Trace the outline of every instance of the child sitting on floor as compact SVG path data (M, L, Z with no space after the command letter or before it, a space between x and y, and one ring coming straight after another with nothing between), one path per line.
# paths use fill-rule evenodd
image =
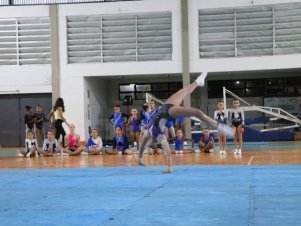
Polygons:
M175 151L174 153L178 154L178 153L182 154L183 153L189 153L193 152L193 147L194 143L193 139L191 139L185 138L183 133L181 129L179 129L176 131L175 144ZM188 149L184 150L184 147L185 141L191 141L192 143L192 149Z
M129 144L128 139L124 134L123 135L122 128L118 127L115 129L116 135L114 136L113 145L113 150L107 150L106 152L109 154L118 154L116 153L123 154L132 154L132 152L129 148Z
M24 156L28 158L36 155L37 157L39 156L38 149L38 143L36 139L34 139L34 135L32 131L30 129L27 134L27 138L25 140L25 150L20 151L19 156L22 157Z
M83 152L80 154L86 154L93 155L102 154L103 143L101 138L102 137L98 136L98 132L97 129L93 129L92 131L92 135L88 140L86 144L86 151L88 152Z
M210 153L214 151L214 139L212 135L210 133L209 129L207 128L203 130L203 135L200 140L199 143L199 147L201 152Z
M64 152L70 155L79 155L83 150L80 145L80 137L79 135L75 133L75 126L76 125L72 124L70 126L70 133L65 137L65 141L66 149L65 147Z
M47 138L44 141L42 150L42 154L45 156L61 155L60 154L60 148L58 142L55 138L54 136L54 132L51 130L49 130L47 134Z

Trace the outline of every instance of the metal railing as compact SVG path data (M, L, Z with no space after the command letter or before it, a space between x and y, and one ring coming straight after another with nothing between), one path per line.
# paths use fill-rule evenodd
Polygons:
M30 5L42 5L61 4L69 4L88 3L96 3L109 2L128 1L140 1L138 0L0 0L0 6L11 6Z

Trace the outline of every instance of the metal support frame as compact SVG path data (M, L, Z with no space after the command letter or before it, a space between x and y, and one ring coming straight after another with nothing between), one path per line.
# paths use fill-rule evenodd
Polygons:
M244 111L258 111L272 116L275 118L271 118L270 121L272 121L282 119L295 123L295 125L294 125L279 127L265 129L259 130L262 132L277 130L287 129L299 127L301 124L301 120L291 114L280 108L276 108L260 106L254 106L256 105L250 106L250 105L250 104L224 87L223 88L223 96L225 104L226 102L226 95L227 93L238 99L243 102L249 106L241 107Z
M146 101L147 103L152 99L158 102L163 105L164 103L164 102L160 100L151 94L150 93L146 93Z

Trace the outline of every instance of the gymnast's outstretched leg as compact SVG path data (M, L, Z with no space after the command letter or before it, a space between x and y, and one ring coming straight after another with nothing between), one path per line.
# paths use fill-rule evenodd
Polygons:
M165 104L172 104L173 106L169 108L168 113L172 118L175 118L183 116L188 117L194 116L198 118L202 121L207 123L213 126L218 128L218 131L222 133L224 135L231 137L233 137L234 133L232 128L228 127L227 125L221 124L218 125L217 122L205 114L199 109L190 107L184 107L180 106L185 97L193 92L196 87L200 86L204 86L204 81L208 73L204 72L194 81L194 82L180 90L174 94L169 98L166 100Z
M204 72L199 75L199 76L194 82L184 87L180 90L175 93L166 100L164 104L172 104L176 106L180 106L182 102L186 96L191 94L198 86L203 87L205 83L206 82L204 82L207 75L207 72Z

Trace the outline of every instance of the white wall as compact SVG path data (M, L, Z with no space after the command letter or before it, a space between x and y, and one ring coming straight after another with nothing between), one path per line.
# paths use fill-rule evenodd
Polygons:
M19 94L26 93L51 93L51 70L50 65L30 65L26 66L0 66L0 91L7 93L21 93Z
M16 93L17 89L19 93L51 93L51 65L32 65L12 66L0 65L0 91L7 93ZM48 6L18 6L10 7L2 6L0 9L0 19L14 18L27 17L45 17L49 16Z
M86 129L85 127L86 134L89 134L87 130L89 126L93 129L94 128L98 129L99 135L106 139L110 135L109 131L111 128L110 123L108 118L110 113L111 113L112 109L108 107L108 101L113 101L117 98L112 96L112 92L109 87L108 81L105 80L98 77L90 77L85 79L85 97L86 95L85 102L85 107ZM106 95L109 93L110 91L110 95ZM91 96L88 96L88 92L89 94ZM116 92L116 90L113 91Z
M234 7L258 5L263 5L284 3L295 2L301 2L301 0L222 0L188 0L189 20L189 38L190 60L190 72L195 73L203 71L215 72L232 71L245 71L260 70L279 69L296 68L300 68L300 60L301 54L290 55L274 56L246 57L227 58L211 59L200 59L198 49L199 51L198 34L198 10L201 9L215 8Z
M142 74L150 76L157 74L170 74L181 73L181 19L180 15L181 9L180 0L155 0L151 1L116 2L108 3L75 4L65 5L59 5L59 39L60 61L61 95L65 102L66 108L71 110L66 110L65 116L70 121L76 123L78 128L86 128L79 131L82 140L87 138L87 132L86 130L91 122L87 120L87 116L84 104L86 100L83 78L86 76L94 76L98 77L107 76L116 76L125 75L139 76ZM66 17L73 15L94 15L113 14L151 12L157 12L160 11L172 11L172 30L173 50L172 61L166 61L133 62L109 63L89 63L67 64L67 44ZM70 92L70 87L72 87L73 92ZM111 95L109 92L107 96Z
M48 6L47 5L43 6L36 6L30 5L32 6L1 6L0 9L0 18L12 18L31 17L42 17L49 16Z

